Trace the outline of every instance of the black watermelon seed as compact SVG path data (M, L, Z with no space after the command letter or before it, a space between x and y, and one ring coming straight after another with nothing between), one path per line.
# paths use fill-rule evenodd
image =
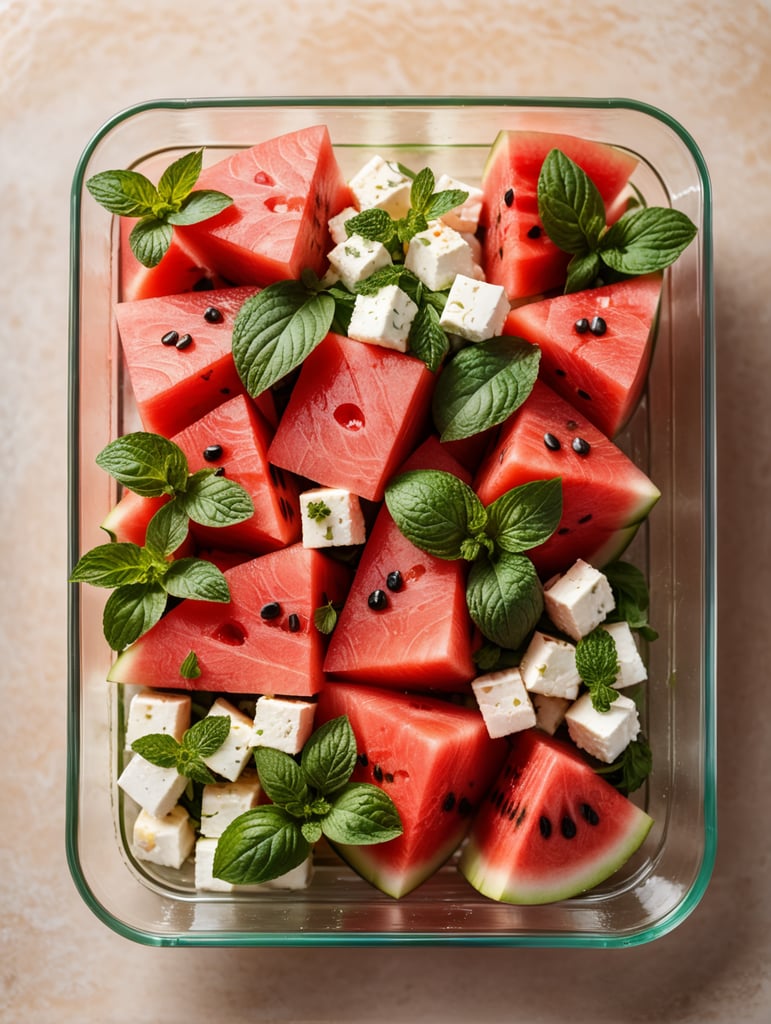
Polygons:
M393 773L387 772L386 772L384 776L385 781L388 783L393 783L394 779L394 777Z
M552 831L552 826L549 818L542 814L539 819L539 828L541 836L545 839L550 838Z
M504 254L503 247L499 247L498 253L499 259L503 259Z
M162 336L161 343L166 346L171 346L176 344L179 339L179 335L177 331L171 330Z
M403 584L403 580L401 572L398 570L393 570L395 571L389 572L386 578L386 588L394 592L400 590Z
M300 621L299 616L295 613L291 613L288 618L288 627L290 632L295 633L300 630Z
M570 528L568 527L561 527L557 530L558 535L566 535L570 532Z
M577 391L577 395L581 398L585 400L591 400L591 395L583 389L579 388Z
M376 781L381 782L383 781L383 771L380 765L375 765L373 771L373 775Z
M190 346L193 340L192 336L188 332L180 337L175 343L175 347L179 350L183 350Z
M221 322L223 319L223 315L220 310L215 307L211 306L205 310L203 315L206 322L213 324Z
M572 442L572 449L578 454L582 456L588 455L590 451L590 444L584 439L580 437L575 437Z
M590 825L595 826L599 825L599 816L592 806L587 803L582 803L580 809L582 816Z
M213 444L206 447L203 451L203 457L205 461L212 462L217 460L222 457L223 449L221 445L217 444Z
M535 239L540 237L542 229L539 225L535 224L528 230L527 235L530 239Z
M565 370L560 368L556 368L554 372L556 376L563 377L563 379L567 375Z
M514 191L512 187L506 190L504 197L504 201L507 207L511 207L514 201Z
M590 324L588 318L582 317L575 321L574 328L575 332L579 334L583 334L587 332L590 328Z
M607 330L607 325L605 320L599 316L595 316L592 320L589 326L590 331L595 335L600 336L605 334Z
M362 767L366 767L368 764L368 757L366 753L363 752L359 754L357 759Z
M204 276L195 283L192 290L196 292L200 292L209 291L214 289L214 283L211 278Z
M384 609L387 607L388 601L386 593L380 589L376 589L368 596L368 606L373 610L379 611Z
M578 425L576 421L570 419L566 421L566 425L567 429L571 431L576 429Z
M473 809L471 804L469 800L464 796L460 800L458 804L458 812L460 815L465 817L469 815Z
M578 524L584 524L589 522L592 518L592 513L588 513L578 519Z
M566 815L562 819L560 825L560 830L564 838L571 839L575 837L577 833L577 827L573 819Z
M281 613L281 607L278 601L271 601L262 606L260 613L261 618L268 621L273 620L279 617Z
M455 794L450 790L445 797L442 804L442 810L446 812L452 811L455 805L456 799Z
M231 389L228 387L224 387L220 389L220 393L224 395L226 395L230 394Z
M558 438L554 435L548 432L543 435L544 444L550 451L556 451L561 448L561 444Z

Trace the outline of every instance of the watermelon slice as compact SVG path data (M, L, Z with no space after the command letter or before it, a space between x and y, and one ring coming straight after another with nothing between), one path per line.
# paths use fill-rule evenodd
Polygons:
M448 561L426 554L404 537L384 505L380 510L361 557L349 595L333 633L323 668L335 678L414 690L465 691L476 672L472 656L473 626L468 614L465 596L466 562ZM404 464L403 469L443 469L469 482L469 475L432 435ZM374 612L368 605L368 596L379 588L387 594L388 606ZM401 585L395 590L387 589L386 579L397 569L401 576Z
M326 269L326 254L332 246L328 230L328 220L354 201L338 165L326 126L319 125L278 136L241 151L203 170L195 189L214 189L229 195L234 201L232 205L213 218L177 229L181 239L222 276L233 283L266 285L282 279L298 279L304 269L310 268L320 277Z
M498 438L483 462L475 480L475 489L486 506L511 488L533 480L562 477L563 511L559 526L548 540L527 552L543 579L564 570L579 558L599 568L618 557L632 540L640 525L660 496L660 491L624 452L589 422L587 418L539 379L524 404L502 424Z
M481 222L484 228L483 249L483 267L487 281L504 286L510 301L538 295L563 286L569 256L554 245L545 233L538 215L537 182L544 159L553 148L560 149L586 172L599 190L607 209L611 206L618 212L615 202L626 185L638 161L629 154L604 144L563 134L505 130L499 133L490 150L483 173L482 187L484 195Z
M343 601L349 581L348 569L319 552L296 544L237 565L225 572L232 598L228 604L185 599L118 657L107 678L112 682L139 683L151 687L239 693L291 695L309 697L324 685L322 666L326 638L313 625L313 612L328 600ZM201 672L195 679L180 675L180 666L191 651L195 652ZM262 618L261 608L276 601L281 609L278 617Z
M662 274L651 274L592 289L522 305L512 310L506 321L503 333L523 338L541 348L540 375L551 387L582 411L591 422L610 438L618 434L634 412L644 388L653 347L654 329L663 280ZM589 326L599 316L607 328L601 335L589 329L579 332L574 325L583 319Z
M337 852L360 874L388 895L398 898L415 889L450 857L467 833L474 811L479 807L509 748L504 740L491 740L478 710L427 697L410 696L379 688L330 681L319 697L316 718L317 725L346 713L356 737L359 759L351 781L375 783L391 796L400 814L404 830L401 836L382 844L367 846L336 846Z
M472 826L458 865L461 872L475 889L493 899L515 904L540 904L570 898L605 881L641 846L653 823L651 818L603 779L566 744L534 729L517 734L511 753Z
M135 218L120 217L119 292L122 302L168 295L195 290L204 291L228 285L209 269L187 243L181 240L177 231L173 232L170 246L158 265L151 268L144 267L136 258L130 248L129 239L130 233L137 222Z

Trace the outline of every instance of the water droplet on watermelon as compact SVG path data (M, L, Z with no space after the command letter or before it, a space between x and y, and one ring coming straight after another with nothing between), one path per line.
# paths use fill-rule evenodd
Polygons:
M212 635L213 639L225 644L232 646L239 646L244 644L246 639L246 632L243 626L239 623L235 621L226 621L221 624Z
M273 178L268 173L263 170L259 170L254 176L254 181L256 184L272 186L275 183Z
M333 414L336 421L346 429L353 431L357 431L361 429L365 426L365 419L362 410L356 405L352 403L343 403L335 409Z

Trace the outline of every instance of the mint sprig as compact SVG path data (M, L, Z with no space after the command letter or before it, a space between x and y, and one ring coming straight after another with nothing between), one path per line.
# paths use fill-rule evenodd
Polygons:
M610 705L619 697L619 691L613 687L620 669L615 640L608 631L599 626L577 642L575 656L576 668L581 679L588 689L594 709L600 712L610 711Z
M129 237L129 244L136 258L147 268L152 268L160 262L170 246L173 225L189 225L211 218L232 204L232 198L220 192L212 190L193 190L201 172L203 150L198 150L185 155L172 163L162 174L156 187L143 173L127 170L109 170L90 177L84 184L93 198L111 213L120 216L139 218Z
M628 209L611 228L606 226L604 205L599 191L584 170L557 148L547 155L540 172L537 188L539 217L548 236L559 248L571 255L564 293L574 292L592 285L605 267L623 275L640 275L662 270L671 265L696 236L697 228L684 213L670 208L658 207Z
M658 633L648 622L649 597L648 586L644 575L640 569L630 563L617 561L604 566L603 572L608 580L614 595L615 607L608 617L608 621L626 621L632 630L636 630L645 640L652 641L658 638Z
M602 776L623 794L627 796L641 787L651 772L653 764L652 752L647 739L643 734L639 734L637 738L631 741L623 751L617 760L611 764L595 766L595 772Z
M255 760L261 784L272 803L254 808L237 817L224 831L218 842L213 865L214 876L234 884L260 884L277 878L301 864L310 853L313 845L323 835L335 844L372 844L391 840L403 832L398 812L390 797L374 784L349 782L358 758L356 741L347 716L341 716L326 723L314 732L304 747L299 763L289 755L275 749L258 747L255 751Z
M231 727L231 720L228 716L206 715L184 732L181 742L167 733L150 734L136 739L132 744L132 750L151 763L164 768L175 768L178 773L202 784L214 783L216 778L204 761L217 751L228 738Z

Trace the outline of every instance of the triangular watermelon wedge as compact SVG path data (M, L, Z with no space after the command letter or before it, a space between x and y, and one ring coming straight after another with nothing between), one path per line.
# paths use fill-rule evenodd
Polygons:
M640 399L649 368L663 277L656 273L523 305L512 310L504 326L504 334L518 336L541 348L540 375L553 389L581 410L594 425L610 438L615 437L631 417ZM607 327L603 334L576 330L575 324L582 319L591 324L599 316Z

